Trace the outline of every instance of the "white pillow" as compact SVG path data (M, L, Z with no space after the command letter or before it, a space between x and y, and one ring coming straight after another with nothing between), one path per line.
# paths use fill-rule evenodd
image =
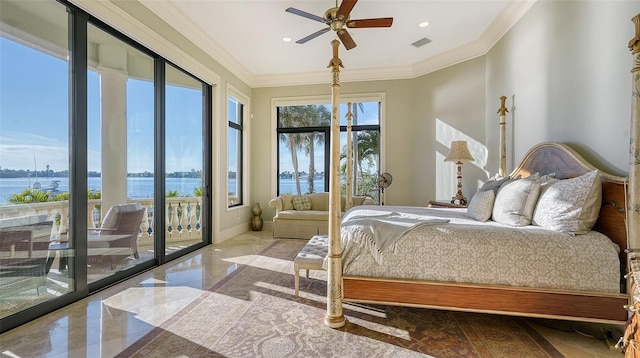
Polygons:
M490 179L483 184L478 190L479 191L485 191L490 190L494 191L494 194L498 191L501 186L510 179L509 177L501 178L496 176L496 177Z
M597 169L578 177L557 181L549 186L539 198L534 212L533 223L545 228L571 234L583 234L589 232L598 218L602 200L602 187Z
M495 201L492 213L493 220L497 222L513 226L526 226L531 224L533 214L540 190L540 178L537 173L525 178L505 183L498 192Z
M465 216L472 218L478 221L485 222L491 218L495 198L495 194L493 190L488 190L486 191L479 191L475 193L469 203L467 211Z

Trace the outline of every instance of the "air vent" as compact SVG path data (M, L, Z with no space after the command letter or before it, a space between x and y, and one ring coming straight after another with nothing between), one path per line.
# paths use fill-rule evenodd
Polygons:
M431 42L431 40L427 38L423 38L411 44L413 46L417 48L421 47Z

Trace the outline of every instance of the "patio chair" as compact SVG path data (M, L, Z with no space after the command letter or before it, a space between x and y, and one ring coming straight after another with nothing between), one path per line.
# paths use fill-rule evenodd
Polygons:
M106 260L111 265L111 269L115 269L116 265L128 257L133 255L135 259L139 259L137 243L138 235L145 210L140 203L116 205L109 209L100 228L89 229L95 233L88 235L88 239L87 246L89 250L88 263L91 265L98 265Z
M49 253L48 248L53 221L46 221L46 215L42 216L36 216L16 217L0 220L0 297L14 296L26 291L35 289L37 294L40 294L40 288L47 286L48 260Z

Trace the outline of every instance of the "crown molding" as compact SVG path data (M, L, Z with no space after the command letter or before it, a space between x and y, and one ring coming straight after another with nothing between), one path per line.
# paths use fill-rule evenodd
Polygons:
M177 31L194 43L221 65L251 87L252 86L254 76L242 65L225 49L203 31L200 27L196 25L182 12L169 1L145 0L137 0L144 6L159 17Z
M427 74L486 54L538 0L512 0L476 41L435 56L409 66L360 69L353 69L341 74L341 82L354 82L409 79L416 78ZM324 84L330 81L326 71L304 73L282 74L254 75L213 39L169 1L136 0L184 36L188 38L227 70L244 82L251 88L274 87L319 84ZM107 1L81 0L71 0L82 8L100 18L156 51L151 44L161 43L157 51L178 64L189 63L185 68L198 68L194 73L207 73L207 79L214 73L218 84L220 76L215 74L214 70L198 61L121 9Z
M341 75L341 82L352 82L382 80L389 80L410 79L419 77L471 59L485 55L520 19L538 0L512 0L481 35L477 41L464 45L417 63L412 66L350 70ZM318 84L331 82L326 72L316 72L303 74L279 74L254 76L253 87L270 87Z

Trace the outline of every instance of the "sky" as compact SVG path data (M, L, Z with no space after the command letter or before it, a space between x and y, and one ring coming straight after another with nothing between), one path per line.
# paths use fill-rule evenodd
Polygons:
M69 158L68 63L63 60L0 36L0 167L5 169L44 170L48 164L52 171L63 171L69 168ZM197 170L202 168L202 135L201 126L202 104L201 91L181 86L167 86L166 93L166 164L167 172ZM153 85L150 81L128 78L126 87L127 119L127 172L134 173L154 170ZM88 171L101 172L100 75L91 69L88 74ZM378 102L365 102L363 110L359 110L358 124L379 124ZM282 144L280 148L283 159L280 163L280 171L293 171L288 149ZM309 161L302 152L298 154L299 170L308 171ZM237 171L237 157L234 152L230 152L228 158L230 170ZM341 124L346 124L347 105L343 103L340 107ZM316 151L317 164L324 162L324 152L319 146ZM229 117L236 115L234 106L229 106ZM174 77L178 71L169 66L168 70ZM230 149L236 147L233 138L229 138ZM342 140L344 146L344 134Z
M51 170L60 171L69 169L69 101L68 97L69 69L66 61L17 43L0 36L0 168L7 169L44 170L48 164ZM179 86L167 86L166 125L166 172L198 170L202 168L202 100L201 91ZM127 158L128 172L154 172L153 86L151 82L129 78L127 82ZM100 172L101 133L100 114L100 78L96 71L88 71L88 170Z

